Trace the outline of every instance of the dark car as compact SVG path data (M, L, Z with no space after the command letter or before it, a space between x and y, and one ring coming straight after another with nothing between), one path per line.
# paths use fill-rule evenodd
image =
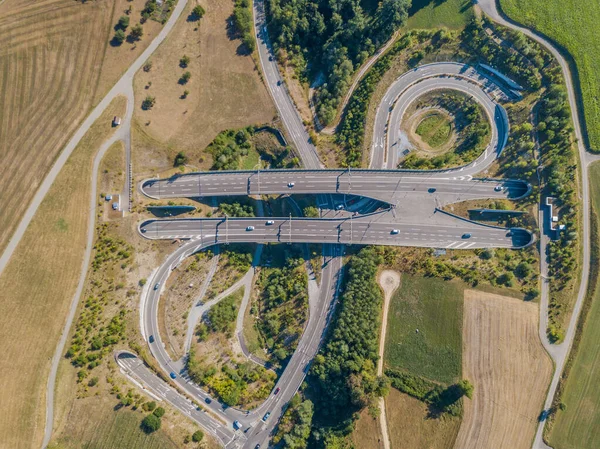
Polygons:
M257 444L255 447L255 449L260 449L260 444Z
M467 239L471 238L472 235L470 233L466 233L462 235L463 240L464 239Z
M436 192L436 188L429 188L428 191L430 193L434 193Z
M280 86L282 84L281 80L278 80L277 82L277 86Z
M149 343L154 343L155 340L152 334L151 336L150 334L149 339Z
M177 377L175 373L173 371L172 373L171 371L170 376L172 379L176 379Z
M275 396L276 395L280 392L280 388L278 387L277 387L274 392Z
M205 403L210 404L211 404L212 401L211 398L207 397L206 399L205 397Z

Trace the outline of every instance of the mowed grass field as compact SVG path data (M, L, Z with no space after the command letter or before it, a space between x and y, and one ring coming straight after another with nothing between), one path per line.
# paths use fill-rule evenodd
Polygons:
M206 0L202 4L207 13L198 21L187 21L195 2L190 2L171 34L151 58L152 68L149 72L141 71L135 77L136 108L135 115L138 125L134 136L136 147L134 166L143 171L162 170L173 165L174 156L179 151L184 151L188 157L190 166L205 169L210 166L211 156L204 153L204 148L223 130L267 123L271 122L276 114L271 98L260 77L253 58L239 53L240 39L231 39L228 28L234 5L232 1ZM147 95L155 97L156 105L150 110L142 110L141 103ZM180 79L187 70L192 78L185 84L181 84ZM180 60L185 54L190 60L185 68L180 67ZM186 98L182 98L185 90L189 92ZM248 160L248 165L257 163Z
M386 399L386 411L388 422L388 430L392 449L452 449L461 424L461 418L446 416L439 418L431 418L426 404L391 387L390 392Z
M0 337L3 347L0 357L0 411L0 447L13 448L39 448L42 440L45 415L45 390L52 356L65 321L68 307L75 291L84 253L89 207L90 183L93 157L100 145L112 132L110 124L112 116L124 114L125 98L116 98L82 140L65 165L42 203L0 279Z
M463 305L463 295L464 287L459 282L448 282L438 279L403 275L401 285L392 298L389 311L385 349L385 366L404 369L416 375L423 376L434 381L449 384L458 380L461 375L461 369Z
M552 362L542 346L538 334L539 309L537 304L503 296L466 289L464 302L463 349L463 377L470 380L474 387L473 399L464 398L464 415L454 449L499 448L530 449L545 396L553 371Z
M413 0L411 8L409 12L410 15L407 24L407 29L428 29L444 27L450 29L462 29L469 21L473 16L472 0L447 0L443 1L435 0Z
M597 30L600 19L600 2L594 1L583 2L576 0L499 0L502 9L512 20L539 31L562 46L574 58L579 77L573 81L579 82L582 95L585 119L591 147L594 151L600 151L600 36Z
M600 439L600 344L600 327L598 323L600 319L600 290L597 285L583 329L582 338L573 361L569 376L566 381L561 399L566 406L566 410L557 412L555 422L549 435L549 442L555 449L594 449L598 447ZM591 195L594 215L600 212L600 163L595 163L590 167ZM600 242L596 241L591 243L597 246Z

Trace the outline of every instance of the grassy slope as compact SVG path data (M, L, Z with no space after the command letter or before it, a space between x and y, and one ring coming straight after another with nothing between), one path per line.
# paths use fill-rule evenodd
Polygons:
M435 0L413 0L411 10L414 12L409 19L407 25L407 29L425 29L445 27L451 29L460 29L464 27L473 16L473 11L470 0L447 0L443 1Z
M387 366L406 369L412 373L438 382L451 383L457 380L461 375L462 331L462 316L463 288L461 284L432 278L413 277L405 275L402 279L402 284L392 299L389 311L385 353L385 362Z
M579 74L579 82L583 97L584 113L591 147L596 150L600 150L600 102L598 94L600 90L600 36L597 32L597 25L600 20L600 3L596 1L581 2L576 0L501 0L500 3L504 12L512 19L529 27L535 28L555 41L567 50L574 58Z
M597 324L600 319L600 289L596 288L583 330L582 339L576 355L562 395L562 401L567 407L564 412L559 411L552 431L549 436L551 445L558 449L568 448L587 449L597 448L600 440L600 359L600 328ZM596 215L600 210L600 165L596 163L590 167L591 192L593 208Z
M3 351L0 357L0 366L12 368L0 370L0 409L4 411L0 416L0 432L2 443L11 448L40 447L45 413L45 388L51 357L63 325L69 303L75 291L85 246L93 155L110 131L110 117L124 113L126 101L120 96L107 109L86 135L69 159L42 203L0 279L0 328L2 332Z

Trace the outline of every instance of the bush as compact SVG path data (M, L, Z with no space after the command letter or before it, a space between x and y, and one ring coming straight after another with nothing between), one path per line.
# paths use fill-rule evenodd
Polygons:
M158 407L153 411L153 415L159 418L161 418L165 413L165 412L164 408L160 407Z
M184 72L180 79L180 84L187 84L187 83L191 78L191 74L189 71L185 71L187 72Z
M118 23L119 28L120 28L123 30L127 29L130 23L130 19L129 16L124 15L126 16L121 16Z
M146 97L142 103L142 109L146 110L150 110L155 105L156 101L155 97L150 95Z
M161 421L160 417L159 417L154 414L149 414L142 420L141 427L144 432L149 434L154 432L160 429L161 425Z
M149 412L152 412L156 407L156 403L155 401L151 401L143 404L143 409Z
M181 68L186 68L190 62L190 58L186 55L184 55L180 60L179 64Z
M192 434L192 441L195 442L199 442L203 440L204 434L200 429Z
M122 44L125 40L126 36L123 30L122 29L118 29L115 33L114 37L113 38L114 42L118 44L118 45Z
M132 41L136 41L140 40L144 33L143 32L143 28L140 24L136 24L131 30L129 36L129 37Z
M204 16L205 12L204 8L201 5L197 5L193 8L191 16L192 20L198 20Z
M179 152L175 157L174 162L174 166L180 166L185 165L188 161L188 159L184 152Z
M303 212L305 217L316 218L320 217L319 216L319 209L313 206L309 206L305 208L304 208Z

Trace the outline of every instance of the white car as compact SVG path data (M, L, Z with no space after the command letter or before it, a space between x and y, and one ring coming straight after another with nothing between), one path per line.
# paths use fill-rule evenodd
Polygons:
M254 226L248 226L246 229L246 231L253 231L255 229Z
M289 182L288 184L288 188L293 188L295 185L295 183L293 182Z
M503 190L503 187L499 185L495 187L494 190L498 192Z
M336 207L337 210L341 210L344 209L344 205L342 204L338 204Z
M399 234L400 231L397 229L393 229L391 232L392 236L393 235Z
M266 223L266 225L272 225L274 224L274 220L268 220Z

